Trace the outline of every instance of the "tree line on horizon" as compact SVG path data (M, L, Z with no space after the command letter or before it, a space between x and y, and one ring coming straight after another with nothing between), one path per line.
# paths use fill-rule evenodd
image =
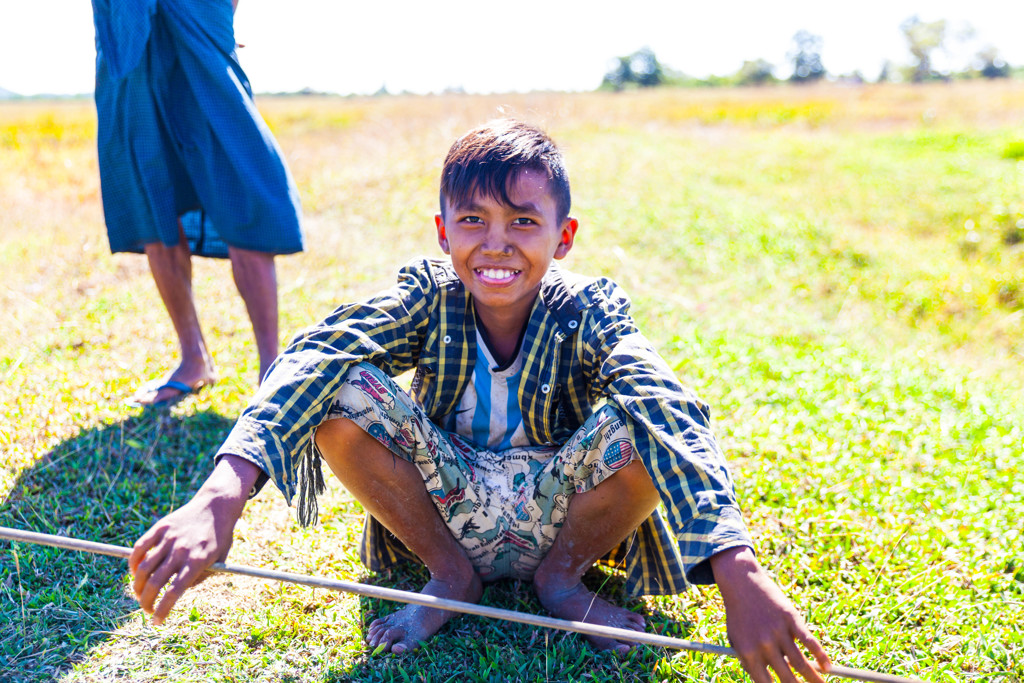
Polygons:
M667 85L695 87L762 85L786 82L797 84L810 84L829 78L844 82L863 83L870 81L859 71L846 74L829 74L822 60L823 38L806 30L800 30L793 37L787 57L792 69L791 74L784 78L776 76L776 65L764 59L745 60L738 71L731 75L697 78L675 70L660 62L652 49L644 47L629 55L615 58L598 89L617 91L633 88ZM886 60L874 82L910 82L917 83L982 78L992 79L1024 76L1024 66L1012 67L1001 57L997 47L987 45L978 50L969 64L962 71L948 72L934 68L934 54L946 49L951 36L947 20L924 21L915 15L900 24L912 61L905 65L896 65ZM969 27L960 34L960 39L973 37L973 30Z
M597 90L618 91L659 86L698 87L719 87L762 85L785 83L810 84L828 79L847 83L924 82L975 79L1024 78L1024 65L1010 66L994 45L986 45L978 49L970 61L960 71L943 71L936 68L933 59L936 54L945 50L951 41L973 39L973 29L968 26L955 32L946 20L924 21L915 15L901 22L900 28L906 40L911 61L905 64L896 64L887 60L873 80L859 71L841 74L829 73L822 59L823 38L807 30L796 31L786 58L792 70L788 76L777 76L777 66L764 59L745 60L735 73L727 75L712 75L705 78L694 77L662 63L651 48L643 47L631 54L613 59ZM72 99L90 97L93 93L82 93L69 95L47 94L24 96L0 87L0 101L14 99ZM295 91L258 93L262 95L290 96L297 95L332 95L339 94L307 87ZM459 94L467 92L461 87L451 87L442 92L446 94ZM393 94L383 85L372 96L387 96Z

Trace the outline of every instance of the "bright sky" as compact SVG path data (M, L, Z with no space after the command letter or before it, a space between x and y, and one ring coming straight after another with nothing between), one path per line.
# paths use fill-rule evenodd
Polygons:
M787 56L795 32L804 29L823 37L823 64L832 75L860 70L867 79L875 80L886 59L901 65L912 61L899 24L916 13L924 21L948 20L950 53L936 55L935 64L961 70L980 47L993 44L1012 65L1024 65L1024 2L1013 0L866 0L855 2L804 0L697 2L690 0L520 0L513 2L470 0L350 2L345 0L240 0L235 35L245 46L239 56L256 92L296 91L305 87L342 94L375 92L383 85L391 92L435 92L458 87L477 93L536 90L589 90L598 86L612 59L649 45L664 65L694 76L734 74L745 60L763 58L776 65L776 76L787 77L791 71ZM86 0L6 0L0 8L0 87L24 95L90 93L93 87L95 48L90 3ZM968 24L975 30L971 40L957 38Z

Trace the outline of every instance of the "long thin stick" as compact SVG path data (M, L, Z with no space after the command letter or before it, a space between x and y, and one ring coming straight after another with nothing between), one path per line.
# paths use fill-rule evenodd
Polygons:
M736 653L732 648L672 637L582 622L557 619L410 592L341 580L336 580L238 565L216 563L209 568L211 572L234 574L297 584L355 594L368 597L419 605L542 627L670 648L694 651L715 655L737 657ZM128 559L131 553L130 548L78 539L0 527L0 538ZM924 683L919 680L866 670L834 665L828 674L849 679L882 683Z

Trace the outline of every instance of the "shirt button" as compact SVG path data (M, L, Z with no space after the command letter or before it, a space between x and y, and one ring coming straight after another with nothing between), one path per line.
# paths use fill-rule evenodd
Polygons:
M578 322L574 320L572 320L568 322L568 327L571 329L576 329L578 326Z
M446 344L446 345L451 343L452 339L450 335L446 335L443 339L444 344Z
M541 391L544 395L545 394L549 393L551 387L547 384L543 384L541 387Z

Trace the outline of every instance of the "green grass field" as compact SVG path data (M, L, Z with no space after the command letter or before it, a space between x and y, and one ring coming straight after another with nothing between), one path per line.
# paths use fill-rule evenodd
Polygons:
M397 266L419 254L438 254L433 229L439 166L451 141L472 125L505 112L542 124L561 144L567 157L581 229L567 268L613 276L633 295L635 316L680 376L710 403L762 561L799 606L837 663L935 681L1024 681L1024 246L1024 83L970 83L942 85L789 88L557 95L261 99L259 103L286 154L302 194L309 250L278 261L284 339L345 301L390 284ZM195 286L207 337L222 376L216 387L160 416L124 406L136 386L170 368L176 357L175 339L142 256L109 254L100 208L93 105L83 102L7 102L0 110L0 525L129 546L156 518L185 501L208 473L214 452L253 389L258 366L247 318L225 262L196 261ZM417 654L375 656L363 645L364 626L394 605L337 593L231 577L213 577L188 595L165 626L153 627L128 595L125 563L119 560L0 541L0 680L173 681L721 681L746 680L736 661L640 646L626 659L595 653L576 636L460 616ZM231 562L415 590L425 579L419 569L371 576L358 563L361 508L332 479L317 528L301 529L272 486L253 501L237 529ZM652 631L726 645L723 609L715 588L700 588L678 598L627 600L614 576L602 590L645 614ZM485 604L540 613L529 586L509 583L488 588Z

